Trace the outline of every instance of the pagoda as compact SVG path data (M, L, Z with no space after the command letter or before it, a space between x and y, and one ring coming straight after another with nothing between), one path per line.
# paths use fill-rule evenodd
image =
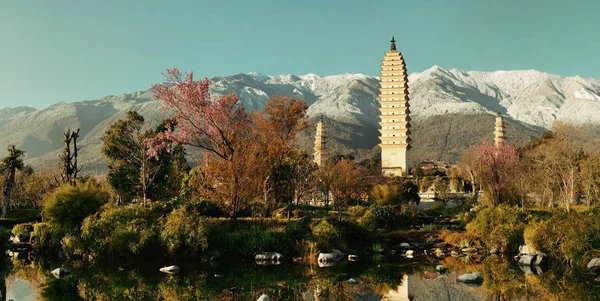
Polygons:
M505 127L503 123L503 119L500 113L501 112L498 112L495 123L494 139L494 143L497 147L504 143L506 143L505 128Z
M408 176L407 157L407 151L411 148L410 129L408 80L406 66L401 53L397 51L394 38L392 37L390 51L385 53L381 66L380 87L379 101L380 107L380 139L382 172L384 176Z
M327 158L326 137L326 133L324 125L322 118L321 118L318 123L316 127L315 143L314 152L314 161L320 168L326 162Z

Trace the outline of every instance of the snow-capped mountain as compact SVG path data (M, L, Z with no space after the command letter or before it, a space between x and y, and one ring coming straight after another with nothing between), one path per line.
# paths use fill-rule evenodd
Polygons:
M484 72L466 71L435 66L423 72L410 74L409 79L410 102L413 121L413 152L427 154L427 159L453 160L465 148L491 133L493 129L493 114L499 111L509 118L509 142L511 131L517 142L525 142L558 119L578 123L600 123L600 80L577 77L566 78L533 70ZM378 101L378 78L360 74L346 74L322 77L313 74L269 76L255 73L210 78L212 92L217 95L235 91L245 108L256 110L262 109L269 97L281 95L295 96L306 100L309 106L308 113L311 119L324 116L330 129L331 148L339 152L350 152L367 158L377 153ZM155 125L167 115L150 90L116 96L108 96L98 100L58 104L39 110L24 107L0 109L0 146L14 144L26 151L28 161L35 166L54 163L62 145L62 132L68 129L80 128L80 161L88 171L102 172L106 165L100 153L102 135L111 123L123 117L128 110L136 110ZM305 141L306 149L310 150L312 133L308 131ZM474 129L472 120L480 120L481 126ZM4 154L4 147L0 147L0 155ZM484 116L478 119L472 116ZM438 140L445 143L436 144Z

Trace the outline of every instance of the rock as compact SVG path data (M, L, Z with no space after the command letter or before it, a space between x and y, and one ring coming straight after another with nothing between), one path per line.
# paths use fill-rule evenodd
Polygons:
M57 279L65 278L64 277L70 274L70 271L67 270L62 268L57 268L50 272L54 275Z
M359 283L358 281L353 278L350 278L347 282L351 285L355 285Z
M457 282L470 283L482 283L483 281L483 277L481 273L479 272L475 272L473 273L460 275L456 280Z
M358 257L359 259L358 255L354 255L350 254L352 255L348 255L348 260L350 261L354 261L352 262L358 261Z
M535 266L544 265L546 264L548 260L548 256L545 254L526 254L528 255L524 255L519 258L518 265L523 266Z
M527 266L531 266L534 261L535 257L535 255L524 255L519 258L518 265Z
M442 257L444 255L444 251L442 249L438 248L434 251L434 254L438 257Z
M408 250L408 252L407 250L405 254L406 256L406 257L410 258L414 257L414 251L412 250Z
M267 296L269 295L264 294L260 296L257 300L258 301L268 301L272 300Z
M600 270L600 258L594 258L587 264L587 268L589 269L596 270Z
M332 253L320 253L317 260L319 264L324 264L329 263L336 262L340 260L345 257L344 253L336 249L332 249Z
M426 271L423 274L423 278L426 279L431 280L436 279L438 278L438 274L436 273L434 273Z
M303 257L294 257L293 260L293 262L298 263L302 262L304 259Z
M437 272L442 273L446 272L447 270L447 268L443 265L437 265L435 269L436 269Z
M283 255L279 254L281 253L273 252L262 252L264 253L259 253L255 255L255 261L260 262L268 261L275 262L279 262L283 260Z
M548 257L547 255L542 253L543 254L537 254L535 255L535 259L533 263L535 266L539 266L544 265L548 263Z
M522 255L527 255L536 254L540 253L531 246L527 245L522 245L520 246L519 247L519 254Z
M491 248L489 252L491 254L495 254L499 253L498 249L496 248Z
M472 247L468 247L470 248L463 248L461 251L464 253L476 253L477 251L477 249Z
M406 249L411 248L411 245L409 243L404 242L399 245L401 249L402 248Z
M180 270L181 269L177 266L173 265L172 266L164 267L159 269L161 272L171 274L175 274L179 272Z
M451 251L450 255L455 257L459 255L458 252L457 252L453 250L454 251Z

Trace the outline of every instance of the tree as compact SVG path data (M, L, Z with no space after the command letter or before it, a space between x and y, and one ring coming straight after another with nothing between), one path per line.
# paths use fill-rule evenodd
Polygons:
M69 130L63 134L63 141L65 145L63 152L59 157L61 161L60 165L61 167L61 177L62 183L68 183L74 185L76 185L77 176L81 169L78 165L78 152L80 149L77 145L77 138L79 137L79 133L80 129L71 132L69 128ZM73 149L71 149L71 141L73 145Z
M2 196L3 196L1 217L6 218L10 209L10 198L13 187L15 181L15 177L16 171L24 167L23 163L24 151L18 149L13 145L9 145L8 150L8 155L2 159L1 166L2 170L7 173L4 184Z
M234 94L229 94L212 99L209 90L209 82L207 78L194 82L193 73L183 74L176 69L170 69L165 73L166 83L153 86L155 97L163 103L164 107L173 112L172 123L167 125L166 130L146 140L149 155L154 155L176 143L186 146L197 147L204 151L199 162L200 171L196 180L203 181L197 186L203 190L203 194L227 210L231 218L236 219L240 210L251 200L256 197L256 192L259 191L261 177L256 177L256 172L260 170L261 161L255 143L259 138L256 130L251 124L250 117L238 103L238 97Z
M592 203L596 203L600 196L600 153L594 152L585 158L580 162L581 170L581 181L582 191L586 199L586 202L589 207Z
M279 203L290 204L294 201L296 194L294 177L297 166L302 159L302 155L298 151L296 145L296 139L299 133L308 126L306 114L307 106L305 101L279 95L268 100L262 113L253 113L252 118L257 127L259 133L261 148L264 152L263 156L266 161L266 166L263 184L263 197L267 208L271 209Z
M358 165L353 159L341 157L339 160L328 160L321 176L328 189L332 193L334 200L334 207L338 210L341 219L342 210L347 206L352 203L358 204L361 199L367 197L373 183L364 180L368 178L367 169Z
M102 154L107 158L109 164L108 181L121 197L128 201L139 196L145 203L148 198L155 199L162 195L167 186L163 186L169 174L174 155L181 157L184 150L173 145L150 154L145 140L161 134L168 128L172 126L168 120L164 121L153 133L146 124L143 117L134 111L128 111L126 120L119 120L110 125L109 129L102 138L103 143Z
M481 184L485 186L492 205L496 206L500 204L502 191L511 180L513 172L518 162L518 154L515 148L507 144L503 143L497 146L489 144L484 140L481 145L476 147L476 152L477 158L480 162L481 166L480 174L481 178Z

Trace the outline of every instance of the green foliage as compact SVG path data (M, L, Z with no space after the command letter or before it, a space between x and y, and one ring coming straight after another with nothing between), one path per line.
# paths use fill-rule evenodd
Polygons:
M407 228L418 219L418 212L412 206L407 205L398 207L374 205L369 208L360 221L361 224L369 229L373 230L378 228L391 229L389 230L396 229Z
M29 223L21 223L23 224L18 224L14 226L12 230L12 234L15 236L20 235L29 235L33 230L33 225Z
M160 233L160 239L162 243L171 254L175 253L180 247L185 246L187 250L192 250L194 255L197 251L204 250L208 247L207 228L206 219L189 213L184 207L173 211L167 215L165 223Z
M393 181L389 181L386 183L375 185L371 191L371 197L376 204L384 206L387 205L398 205L402 203L415 202L419 201L419 196L418 194L419 190L417 185L413 181L407 180L402 180L401 182Z
M525 226L525 217L517 207L511 207L505 204L494 207L486 208L478 212L475 218L468 224L466 228L469 233L482 239L488 245L499 249L512 250L517 250L519 245L523 244L523 233Z
M531 221L525 230L524 234L525 242L540 251L548 254L553 258L571 265L578 264L584 264L593 257L600 255L600 215L599 217L600 209L596 208L597 209L582 213L574 212L570 214L563 212L556 212L548 220Z
M48 197L45 201L42 208L42 214L44 221L50 224L58 226L68 232L77 229L80 225L84 218L96 212L102 205L108 201L109 197L109 193L91 181L82 185L74 186L69 184L65 184L61 186Z
M369 208L364 206L358 205L354 206L352 206L348 208L348 214L353 217L355 218L359 218L363 216L366 212L368 209Z
M64 234L63 230L58 226L53 224L47 223L37 223L33 225L33 230L30 236L30 242L35 246L39 253L46 254L52 256L56 256L61 245L61 239Z

